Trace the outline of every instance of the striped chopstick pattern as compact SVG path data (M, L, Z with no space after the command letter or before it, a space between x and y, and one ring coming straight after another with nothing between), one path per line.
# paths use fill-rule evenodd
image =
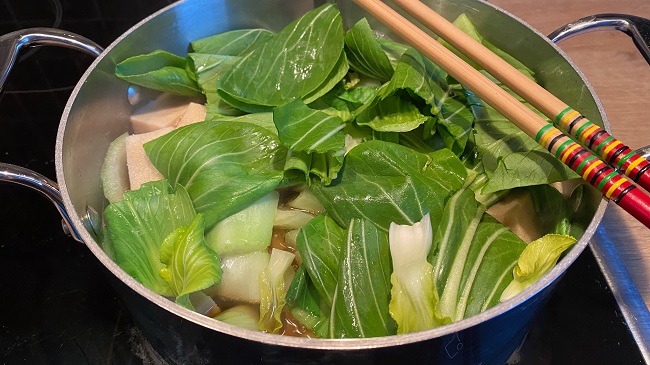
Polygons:
M595 187L604 195L616 203L620 202L626 194L635 188L634 184L613 169L587 150L565 135L550 123L537 133L535 140L565 164L580 175L583 179Z
M650 190L650 163L644 158L616 139L603 129L585 118L572 108L568 107L556 117L555 122L557 126L576 138L578 141L598 155L607 163L626 175L643 187Z

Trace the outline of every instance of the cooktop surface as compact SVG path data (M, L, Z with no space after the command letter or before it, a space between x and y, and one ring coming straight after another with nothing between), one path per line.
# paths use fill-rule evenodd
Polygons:
M58 212L47 200L32 190L3 183L0 187L0 296L0 364L141 364L150 362L148 351L132 322L129 314L115 294L98 262L89 250L63 233ZM590 251L586 250L561 280L545 308L539 313L528 335L509 362L522 364L642 364L643 360L613 296ZM43 46L22 53L0 98L0 161L27 167L54 179L54 147L57 128L64 106L75 84L92 61L92 57L70 50ZM8 0L0 3L0 35L26 27L53 26L83 35L105 46L142 18L171 2L160 0Z

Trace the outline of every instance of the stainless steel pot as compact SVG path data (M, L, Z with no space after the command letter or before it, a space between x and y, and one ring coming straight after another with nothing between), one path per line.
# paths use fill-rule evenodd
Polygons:
M440 328L412 334L368 339L320 340L270 335L247 330L216 321L185 309L150 291L121 270L102 250L95 237L105 204L100 185L100 168L109 142L129 128L129 116L134 107L147 98L147 94L113 77L115 64L130 56L159 49L184 55L190 40L235 28L260 27L278 30L309 9L319 5L322 1L256 0L185 0L170 6L145 19L120 37L103 52L89 41L70 34L58 34L56 38L45 32L9 43L4 37L5 50L15 50L31 41L62 44L100 55L75 87L64 111L57 136L55 156L58 185L30 171L0 164L0 181L13 181L45 191L64 215L66 225L75 238L83 242L103 265L138 327L163 362L179 364L217 362L252 363L370 363L400 361L405 358L424 363L453 364L502 364L523 340L528 324L564 272L586 247L604 213L606 201L593 190L588 197L593 209L593 217L585 233L576 245L550 272L521 294L478 315ZM593 121L609 130L609 126L599 101L582 75L550 41L515 18L484 2L473 0L428 0L438 12L451 19L464 12L469 14L483 34L493 43L516 56L534 70L544 86ZM340 0L339 5L348 26L364 14L348 0ZM391 35L382 26L369 19L373 27ZM70 36L78 42L70 42Z

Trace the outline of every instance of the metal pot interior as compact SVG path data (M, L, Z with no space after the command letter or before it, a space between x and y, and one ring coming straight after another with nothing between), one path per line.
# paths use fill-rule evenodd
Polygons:
M116 40L92 65L75 88L63 114L57 138L56 153L56 172L66 206L89 249L115 276L142 296L169 312L205 327L234 336L268 344L321 349L351 349L385 347L416 342L457 332L497 316L534 297L557 279L585 248L604 212L606 202L593 190L590 197L594 210L594 217L586 232L576 245L551 272L521 294L479 315L436 329L412 334L382 338L351 340L317 340L270 335L237 328L202 316L185 309L148 290L125 273L106 255L92 233L84 227L88 206L101 213L106 205L100 185L100 169L108 143L129 128L129 116L134 108L127 100L128 84L113 76L115 64L130 56L160 49L184 55L190 40L237 28L256 27L278 30L311 8L320 5L322 1L256 0L187 0L175 4L147 18ZM580 73L563 54L542 35L523 24L518 20L486 3L473 0L429 0L430 6L449 19L453 19L463 12L468 14L485 37L491 42L514 55L534 70L542 85L597 124L610 128L601 107L591 88ZM364 15L350 0L338 1L345 23L349 26ZM369 18L372 28L391 36L382 25ZM139 98L146 99L146 91Z

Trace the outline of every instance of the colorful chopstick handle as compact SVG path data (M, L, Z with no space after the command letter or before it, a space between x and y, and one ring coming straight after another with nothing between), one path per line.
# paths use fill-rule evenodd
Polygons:
M570 135L574 136L578 141L598 155L606 162L620 172L628 176L646 190L650 192L650 162L616 139L603 129L582 116L576 111L569 107L557 116L555 123L558 127L564 130Z
M602 193L607 198L619 205L647 227L650 228L650 196L646 194L629 180L577 143L569 138L550 123L539 131L535 137L536 141Z

